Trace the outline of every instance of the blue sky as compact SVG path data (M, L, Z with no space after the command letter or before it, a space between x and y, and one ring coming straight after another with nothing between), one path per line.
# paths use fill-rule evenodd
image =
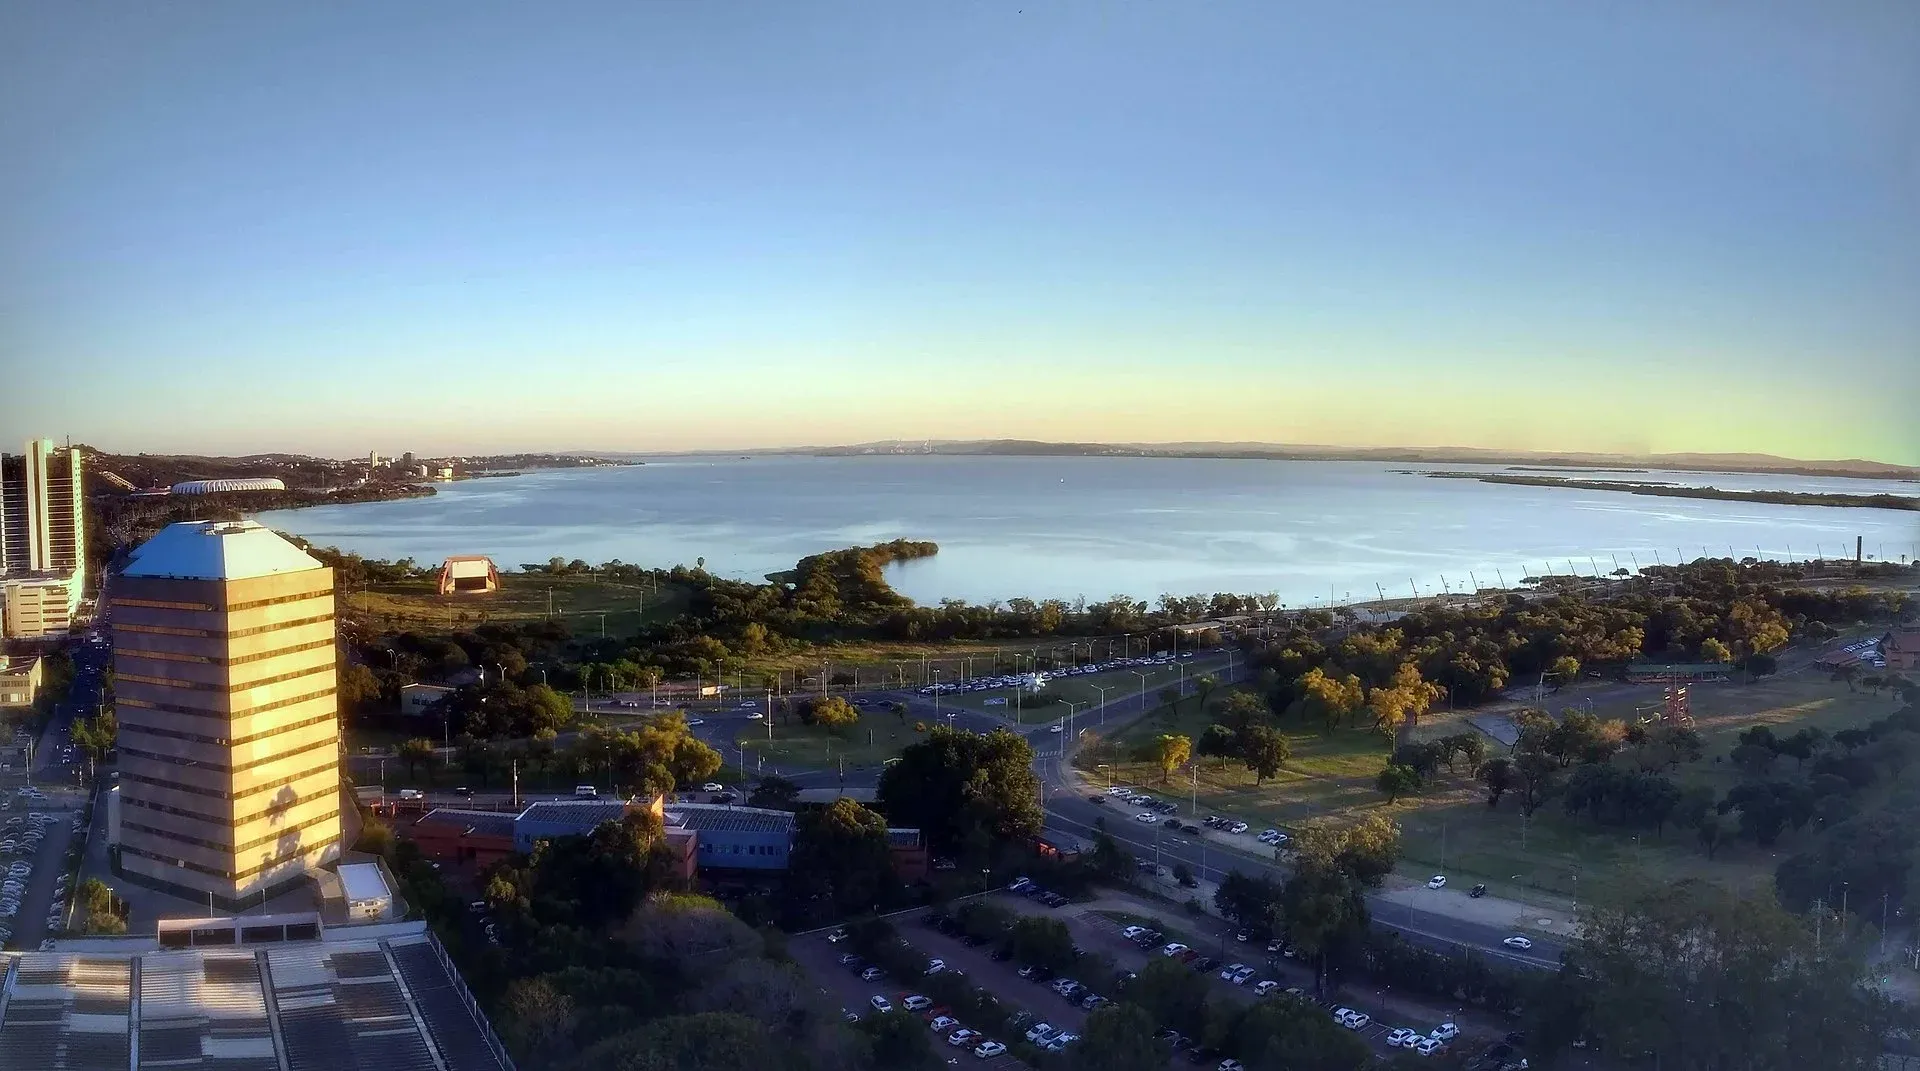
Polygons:
M32 406L0 405L0 436L67 435L116 450L451 451L737 447L931 437L1219 440L1617 450L1744 450L1920 463L1920 63L1920 7L1909 3L1429 4L1091 3L61 4L4 3L0 16L0 360Z

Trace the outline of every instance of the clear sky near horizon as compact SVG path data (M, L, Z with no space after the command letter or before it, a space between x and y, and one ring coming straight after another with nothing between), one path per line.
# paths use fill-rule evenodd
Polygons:
M5 370L0 436L64 435L118 451L486 452L525 449L662 450L987 437L1130 441L1217 440L1620 451L1738 451L1920 462L1920 4L1886 2L1541 4L1154 2L43 4L4 0L0 8L0 360Z

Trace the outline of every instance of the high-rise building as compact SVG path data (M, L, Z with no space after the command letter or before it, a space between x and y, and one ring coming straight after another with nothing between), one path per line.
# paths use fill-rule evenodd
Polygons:
M113 583L112 606L120 781L119 868L124 878L234 910L263 901L339 855L341 835L333 573L298 547L256 522L176 522L139 547Z
M412 451L407 451L403 453L401 460L401 467L409 472L413 470L415 466L415 456Z
M84 491L80 450L58 447L50 440L30 441L21 456L0 456L0 596L7 606L0 614L0 627L8 637L50 635L66 632L84 590L86 569Z

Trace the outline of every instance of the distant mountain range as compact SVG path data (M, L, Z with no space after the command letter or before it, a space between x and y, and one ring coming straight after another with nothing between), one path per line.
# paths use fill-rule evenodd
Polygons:
M1116 456L1291 460L1346 460L1403 463L1509 464L1590 469L1627 467L1684 471L1759 473L1920 481L1920 469L1862 459L1806 460L1753 453L1685 453L1645 454L1517 451L1464 447L1386 447L1368 448L1250 442L1089 443L996 439L991 440L888 440L840 446L724 451L689 451L680 456L743 456L772 455L847 456L926 454L948 456ZM658 457L664 454L600 452L599 457Z

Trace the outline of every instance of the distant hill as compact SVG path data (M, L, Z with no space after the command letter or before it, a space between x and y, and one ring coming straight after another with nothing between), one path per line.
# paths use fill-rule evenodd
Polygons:
M1388 462L1552 465L1574 468L1616 468L1625 466L1686 471L1716 471L1907 480L1920 479L1920 469L1861 459L1806 460L1752 453L1709 454L1705 453L1631 454L1515 451L1465 447L1390 447L1368 448L1248 442L1102 443L1066 443L1003 439L960 441L885 441L832 447L753 452L836 456L931 453L939 455L1204 457L1297 460L1358 460Z

